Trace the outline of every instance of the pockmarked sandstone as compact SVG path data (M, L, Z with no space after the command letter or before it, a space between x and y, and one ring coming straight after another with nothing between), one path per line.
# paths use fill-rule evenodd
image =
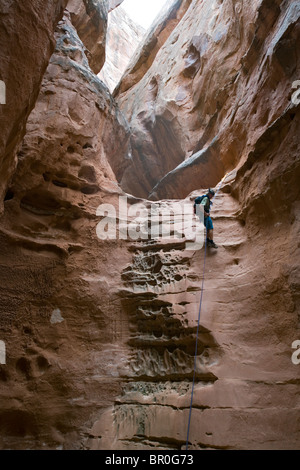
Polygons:
M103 60L107 19L96 15L98 2L77 2L76 14L63 2L48 2L40 18L36 2L7 10L17 38L25 38L32 46L22 57L22 50L15 50L9 63L9 28L0 29L8 41L1 50L1 68L24 80L24 88L11 88L7 75L0 76L7 86L7 103L15 101L21 106L13 111L1 103L0 110L12 118L3 126L0 173L3 209L0 221L0 449L99 450L140 450L268 449L297 450L300 444L299 421L300 258L299 127L298 82L300 78L299 41L299 3L285 0L246 2L170 1L148 33L113 94L98 76L90 60L98 55L88 46L92 37L100 40L102 50L97 67ZM211 210L217 250L206 247L203 223L192 211L194 199L212 186L217 191ZM119 1L101 2L101 9L118 8ZM203 246L188 249L199 235ZM187 435L193 383L193 398L190 427ZM41 34L38 45L31 36Z
M0 214L3 209L3 199L16 165L16 151L24 136L26 123L29 115L35 104L39 91L42 79L55 45L54 30L62 14L68 0L48 0L25 2L12 2L8 0L2 0L0 8L0 73L2 101L0 105L0 172L1 176L0 187ZM2 92L5 87L5 94Z

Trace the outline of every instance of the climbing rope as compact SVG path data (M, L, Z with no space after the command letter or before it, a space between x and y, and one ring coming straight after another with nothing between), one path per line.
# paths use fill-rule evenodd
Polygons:
M197 352L198 348L198 341L200 322L201 313L203 296L204 287L205 273L205 269L207 249L207 228L204 234L206 234L205 241L205 249L204 256L203 271L201 291L200 302L199 307L197 327L196 338L195 353L194 358L194 362L193 379L192 384L191 399L189 413L188 424L186 444L186 450L188 450L189 439L191 419L192 413L192 409L194 392L196 373ZM213 201L217 195L225 178L226 178L227 174L223 177L217 188L214 196L211 201Z
M200 321L201 312L203 295L204 284L205 274L206 254L207 252L207 231L206 229L205 250L204 256L203 273L202 280L201 293L199 309L198 318L196 340L194 359L194 366L193 377L192 386L191 399L189 413L188 426L187 433L186 446L186 450L188 450L189 437L191 420L192 411L193 399L195 382L196 370L197 353L198 345L198 340Z

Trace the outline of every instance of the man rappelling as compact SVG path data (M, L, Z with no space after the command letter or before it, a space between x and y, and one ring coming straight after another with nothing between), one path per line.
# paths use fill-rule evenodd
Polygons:
M196 206L203 206L204 212L204 224L206 228L206 242L208 247L217 248L219 247L214 243L213 238L213 224L212 220L210 216L210 210L212 203L212 199L215 195L215 191L213 189L209 189L206 195L197 197L194 202L194 213L200 217L200 207Z

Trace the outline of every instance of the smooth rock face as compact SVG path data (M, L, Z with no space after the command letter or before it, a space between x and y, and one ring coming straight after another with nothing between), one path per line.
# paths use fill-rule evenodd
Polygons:
M144 73L142 60L126 73L115 94L132 127L132 162L121 181L123 189L138 196L155 199L185 197L195 189L216 184L224 174L246 158L257 140L291 103L292 83L299 78L299 64L295 51L299 42L299 4L292 2L279 0L271 4L267 1L243 2L216 1L212 2L193 1L181 20L168 36L156 55L154 62ZM140 78L127 85L131 73L137 74L141 68Z
M0 8L0 62L1 66L0 79L6 84L6 104L0 104L0 172L1 176L0 187L0 213L3 209L3 200L11 177L16 166L15 153L24 135L27 118L33 108L38 95L41 82L55 45L53 33L58 21L62 16L67 0L48 0L24 2L13 2L9 0L2 0Z
M227 1L211 3L193 1L155 56L132 87L115 99L91 69L82 43L67 11L56 29L56 49L45 74L35 107L28 119L26 134L18 153L18 165L8 189L0 222L0 448L5 449L175 449L185 449L195 363L195 386L188 444L191 449L298 449L300 444L299 421L299 364L292 361L295 340L300 340L300 285L299 102L291 86L299 77L299 5L295 2L234 2ZM218 250L204 247L204 226L192 212L194 197L205 192L210 184L218 190L211 211ZM169 197L156 201L131 196L144 187L153 200L166 193ZM201 306L197 352L194 360L200 301ZM132 128L119 109L120 102ZM199 72L197 46L201 52ZM119 183L128 188L129 195L122 190ZM220 180L231 165L234 169ZM199 174L206 176L199 184Z
M109 6L108 4L109 12L110 12L114 9L118 7L119 5L123 3L124 0L109 0Z
M111 92L113 92L128 64L131 59L133 54L140 43L145 33L145 30L137 24L133 22L122 7L118 7L108 15L107 43L106 44L106 61L98 77L107 85Z

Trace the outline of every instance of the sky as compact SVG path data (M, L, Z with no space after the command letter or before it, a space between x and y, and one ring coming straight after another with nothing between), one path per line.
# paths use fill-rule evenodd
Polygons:
M121 6L134 21L139 24L146 29L148 29L159 12L165 4L167 0L124 0Z

